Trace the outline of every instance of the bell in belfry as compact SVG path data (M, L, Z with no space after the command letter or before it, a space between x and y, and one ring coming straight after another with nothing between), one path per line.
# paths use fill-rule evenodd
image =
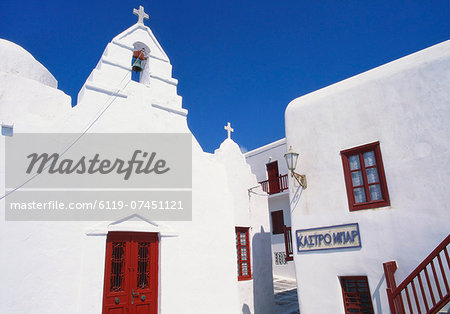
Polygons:
M132 67L132 70L136 72L141 72L143 69L143 63L147 58L145 55L145 49L143 48L140 50L135 50L133 53L133 57L134 59Z
M141 59L137 58L136 59L133 64L133 68L132 66L133 71L137 72L141 72L143 70L142 61Z

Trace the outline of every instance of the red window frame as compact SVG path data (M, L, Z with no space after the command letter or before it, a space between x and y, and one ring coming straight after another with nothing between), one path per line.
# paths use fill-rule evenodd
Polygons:
M239 281L252 279L251 272L251 259L250 250L249 231L249 227L235 227L236 239L237 261L238 281ZM244 235L244 240L243 242L240 235ZM247 266L247 274L245 274L245 266ZM246 252L246 256L241 253Z
M293 261L293 245L292 240L291 227L286 227L285 225L283 226L285 245L286 257L286 261Z
M273 211L271 212L272 226L272 234L283 234L284 232L284 221L283 210L276 210L278 211Z
M341 286L343 298L345 313L348 314L355 314L359 313L366 314L372 314L374 313L370 290L367 277L365 276L344 276L339 278Z
M369 144L341 151L345 181L346 185L349 207L350 211L382 207L390 205L389 197L385 175L379 142L375 142ZM375 186L380 185L381 197L382 198L373 200L371 198L370 188ZM375 165L366 165L364 157L364 153L374 152L375 161ZM360 202L356 202L354 190L358 190L363 189L365 198L365 201ZM359 161L359 168L351 169L350 166L350 157L358 156L357 161ZM357 185L353 185L352 174L356 174L360 172L361 174L360 181L362 178L362 184ZM369 182L367 172L372 171L371 178L376 178Z

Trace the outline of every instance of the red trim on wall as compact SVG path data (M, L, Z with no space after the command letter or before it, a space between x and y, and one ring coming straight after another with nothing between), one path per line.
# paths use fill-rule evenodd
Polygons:
M384 207L390 205L389 193L388 192L384 169L379 142L376 142L341 151L341 155L347 192L348 202L350 211L355 211L365 209ZM379 184L382 197L378 200L371 200L369 186ZM375 152L374 153L376 165L372 166L366 166L364 162L364 158L363 154L371 151ZM364 202L356 203L354 191L355 188L363 188L365 193L366 201ZM357 154L359 157L360 168L354 170L350 170L350 166L349 157ZM368 183L367 170L372 168L376 170L378 177L378 181L374 183ZM362 184L358 186L353 186L352 176L352 172L361 172L362 176Z
M358 314L356 313L369 314L374 313L368 281L366 276L346 276L344 277L339 277L341 285L345 312L347 314Z
M291 227L286 227L284 224L283 228L284 234L285 247L286 255L286 261L293 261L293 247L292 238Z
M271 212L272 226L272 234L283 234L284 232L284 221L283 210L276 210L278 211L273 211Z
M250 248L249 227L235 227L236 239L237 261L238 277L238 281L247 280L252 280L251 271L251 261ZM241 235L245 235L245 240L241 242ZM242 254L243 250L246 251L246 256ZM247 274L245 274L245 265L247 270Z

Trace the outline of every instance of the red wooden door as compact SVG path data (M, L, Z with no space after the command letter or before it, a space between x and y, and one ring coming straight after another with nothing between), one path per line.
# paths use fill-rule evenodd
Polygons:
M109 232L107 240L103 300L103 314L157 314L158 286L158 235L154 233Z
M269 194L272 194L280 192L279 176L278 167L277 161L276 161L266 164L267 174L268 174Z

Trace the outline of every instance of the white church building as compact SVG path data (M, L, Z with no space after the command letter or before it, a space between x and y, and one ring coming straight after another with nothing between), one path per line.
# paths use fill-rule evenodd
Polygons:
M0 119L2 130L0 141L0 215L6 219L0 219L0 313L224 313L274 313L274 301L267 197L260 188L248 190L259 185L237 144L232 139L228 128L228 137L213 154L204 152L187 126L187 110L182 107L182 97L177 94L177 80L173 78L170 60L144 21L148 17L141 6L135 13L139 18L138 22L115 37L106 47L97 65L81 88L76 106L71 108L70 97L57 89L57 80L24 49L9 41L0 40ZM79 134L71 145L86 145L86 151L93 147L85 143L92 134L107 134L103 138L113 147L123 145L118 135L155 134L163 138L165 134L188 135L190 156L180 156L191 161L191 181L181 177L167 177L176 188L179 181L187 181L183 189L165 189L166 196L187 195L189 213L181 219L174 214L173 219L153 219L132 210L117 215L112 219L92 219L81 217L48 215L43 218L30 210L24 213L11 205L13 201L25 203L26 195L64 197L77 200L89 195L100 198L111 182L103 182L93 174L80 185L52 185L51 175L37 176L22 186L18 180L19 175L10 175L11 165L24 156L17 154L12 156L6 149L17 144L30 133ZM143 197L157 193L141 187L134 192ZM39 149L31 136L22 148ZM98 191L85 193L83 184L98 186ZM140 69L139 76L132 72L132 63ZM169 151L172 143L161 142L160 147L168 146ZM53 206L57 201L47 201L46 206ZM175 158L167 155L168 163ZM121 191L111 190L119 196Z
M449 239L450 165L450 40L441 43L293 100L287 107L285 114L286 137L243 154L232 138L232 126L226 125L227 137L213 154L204 152L187 125L187 110L183 108L169 58L144 20L148 18L141 6L135 13L139 21L112 39L79 92L76 106L72 108L70 97L57 88L57 79L24 49L11 42L0 39L0 216L0 260L0 313L132 313L195 314L274 313L273 276L296 280L300 312L304 314L346 313L437 313L450 299ZM64 171L37 175L27 173L15 164L35 150L39 154L40 137L50 138L66 152L84 146L83 153L105 147L107 152L123 152L140 135L160 138L140 149L166 148L169 170L159 176L166 185L157 186L151 175L121 191L115 186L116 178L102 180L102 174L92 174L86 179L83 169L71 180L54 181L53 177L64 178ZM61 209L48 212L12 207L13 203L30 204L30 195L44 201L50 197L95 203L104 193L110 193L106 202L137 204L135 197L183 197L186 206L158 216L147 215L134 207L102 219L87 210L81 218ZM189 138L186 154L180 154L170 139ZM172 176L186 160L191 164L189 176ZM12 154L8 148L18 148L22 154ZM144 170L134 172L140 179Z

